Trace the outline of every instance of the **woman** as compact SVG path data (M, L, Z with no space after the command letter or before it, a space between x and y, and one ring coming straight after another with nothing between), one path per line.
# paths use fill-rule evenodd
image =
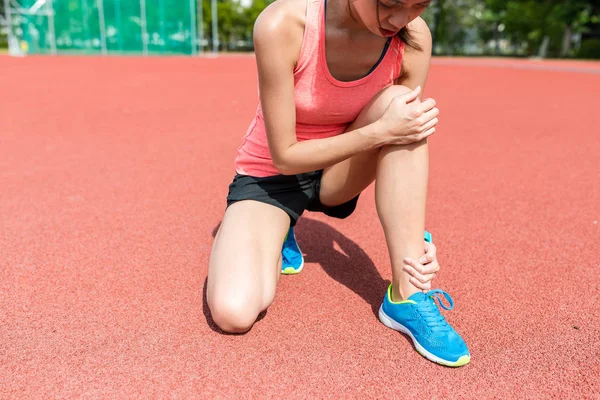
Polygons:
M439 112L433 99L420 100L427 77L431 54L431 34L420 16L431 0L277 0L265 9L255 23L254 36L259 82L260 102L255 116L238 151L235 177L230 186L225 215L214 242L209 264L207 299L214 322L226 332L244 332L250 329L259 314L272 303L281 271L298 272L303 266L302 255L295 242L293 227L304 210L317 211L338 218L346 218L354 211L360 192L375 180L376 204L389 251L393 277L379 312L379 318L387 326L409 335L418 351L430 360L449 366L462 366L471 360L466 344L440 313L434 299L445 295L452 308L451 296L440 290L428 291L439 266L435 258L435 246L423 242L428 174L428 136L434 133ZM282 264L282 245L286 262Z

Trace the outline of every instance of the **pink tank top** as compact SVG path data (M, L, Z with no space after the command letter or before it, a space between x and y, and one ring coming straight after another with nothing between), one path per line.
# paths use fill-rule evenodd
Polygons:
M379 91L393 84L394 80L400 75L404 44L399 38L393 37L375 68L366 76L357 80L346 82L335 79L330 73L326 62L325 49L325 26L324 0L307 0L307 14L303 40L297 65L294 71L296 115L296 133L298 141L331 137L343 133L366 105ZM268 145L264 121L259 99L257 112L247 131L239 148L235 163L236 173L258 177L266 177L280 174L273 164Z

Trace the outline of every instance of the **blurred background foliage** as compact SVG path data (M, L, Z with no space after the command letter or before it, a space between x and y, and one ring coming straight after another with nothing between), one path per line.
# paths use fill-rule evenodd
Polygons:
M600 0L572 0L566 1L544 0L435 0L422 16L430 26L434 40L434 53L438 55L468 55L540 57L559 57L600 58ZM217 0L218 10L219 46L222 51L252 50L252 29L255 18L272 0ZM206 0L203 3L203 31L204 45L206 49L210 48L212 35L210 2Z
M434 55L539 57L546 58L591 58L600 59L600 0L434 0L423 16L430 26L434 41ZM217 9L218 33L215 43L220 51L252 51L252 33L254 22L262 10L274 0L216 0ZM200 52L213 50L212 0L197 0L197 28ZM152 22L154 14L169 12L146 1L148 20ZM120 0L124 3L139 7L139 0ZM6 36L0 33L0 47L6 47ZM4 15L4 0L0 0L0 16Z

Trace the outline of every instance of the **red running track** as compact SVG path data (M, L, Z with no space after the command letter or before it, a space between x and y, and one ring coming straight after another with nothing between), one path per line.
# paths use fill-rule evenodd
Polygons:
M435 59L426 94L438 100L442 123L431 141L431 171L427 227L433 232L443 270L434 284L452 294L457 307L446 316L464 336L472 353L472 364L457 370L438 366L418 355L405 337L381 325L374 315L391 276L385 244L375 211L372 186L362 197L356 214L344 222L309 213L299 223L298 238L309 262L300 276L282 276L274 304L248 334L239 336L219 334L209 317L203 296L212 236L223 214L235 151L255 110L257 94L253 57L189 58L0 57L0 150L0 398L8 398L404 398L600 398L600 276L600 114L596 103L600 89L600 63L535 63L550 69L531 68L528 61L499 62Z

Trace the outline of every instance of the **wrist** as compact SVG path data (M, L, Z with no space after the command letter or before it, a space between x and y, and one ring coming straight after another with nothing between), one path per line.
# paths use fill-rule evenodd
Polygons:
M359 129L359 134L367 139L369 149L373 149L381 147L387 143L385 139L386 135L386 130L384 125L379 119L374 122Z

